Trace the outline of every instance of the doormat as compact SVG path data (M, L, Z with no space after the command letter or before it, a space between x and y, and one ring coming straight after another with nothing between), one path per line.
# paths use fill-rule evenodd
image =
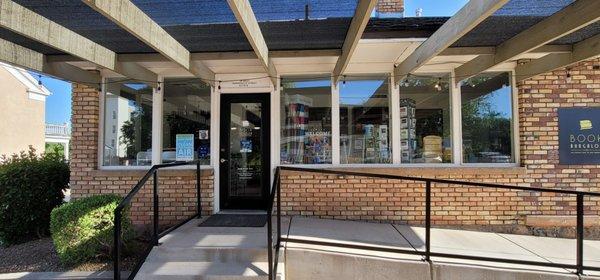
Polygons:
M198 227L262 227L266 225L267 219L267 214L216 214L211 216L201 223Z

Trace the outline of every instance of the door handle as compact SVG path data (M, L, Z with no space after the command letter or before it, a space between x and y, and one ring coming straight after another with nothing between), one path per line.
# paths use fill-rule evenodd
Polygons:
M227 160L222 158L220 159L220 163L224 163L228 161Z

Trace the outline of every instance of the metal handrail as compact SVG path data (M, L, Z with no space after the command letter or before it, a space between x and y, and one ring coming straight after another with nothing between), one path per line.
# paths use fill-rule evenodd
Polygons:
M276 278L280 246L282 238L281 235L281 203L280 180L280 167L276 168L273 184L269 196L267 211L267 232L268 266L268 278L271 280L275 280ZM272 214L275 201L277 197L276 217L277 228L276 241L273 245L272 226Z
M439 257L516 264L572 269L576 269L578 275L583 275L584 270L600 271L600 267L584 266L583 252L584 230L584 197L600 197L600 193L595 192L557 189L550 189L488 183L483 183L454 180L381 174L330 169L322 169L286 166L281 166L276 169L275 178L271 192L268 215L269 229L268 245L272 246L271 227L271 216L276 190L278 206L277 223L280 228L280 171L288 171L305 172L364 177L370 177L399 180L417 181L425 183L425 250L409 250L386 246L363 245L283 237L279 227L277 242L277 251L282 241L317 245L386 252L419 255L423 257L425 261L430 261L431 257ZM577 215L576 230L576 264L529 261L512 259L477 256L431 252L431 191L433 183L456 185L467 187L495 188L535 192L563 194L576 196L576 211ZM277 264L273 262L271 247L269 251L269 279L274 279Z
M201 217L201 177L200 160L166 163L152 166L133 188L120 202L114 210L114 236L113 251L114 279L121 279L121 265L120 261L121 255L121 237L122 215L123 211L131 202L133 198L144 186L151 177L153 177L153 236L151 245L147 246L142 255L132 270L127 279L133 279L153 247L159 245L159 239L173 230L186 223L192 219ZM158 179L158 170L165 168L189 165L196 164L196 180L197 202L197 213L181 222L159 233L159 210Z

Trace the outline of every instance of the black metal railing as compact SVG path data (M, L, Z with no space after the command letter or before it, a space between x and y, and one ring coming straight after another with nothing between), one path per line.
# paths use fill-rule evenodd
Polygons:
M192 219L201 217L201 176L200 161L196 160L187 162L177 162L154 165L148 171L138 182L133 188L123 199L116 208L114 212L114 232L113 255L113 261L114 279L121 279L122 265L121 259L122 243L122 220L124 211L129 208L133 198L137 195L151 177L153 178L152 201L153 214L152 225L152 234L151 241L143 248L141 253L137 259L127 279L133 279L141 267L146 258L154 246L159 245L159 239L180 226L186 223ZM189 165L196 164L196 183L197 199L196 204L197 210L195 214L161 231L159 229L160 218L159 215L159 170L165 168Z
M267 210L267 235L268 257L268 276L270 280L276 280L277 267L279 260L279 251L281 243L282 234L281 233L281 203L280 180L280 167L276 168L274 179L269 198ZM273 238L273 219L272 215L275 207L276 213L276 230L275 238ZM276 202L276 207L273 206Z
M278 248L282 242L290 242L326 246L394 253L416 255L422 256L424 261L430 261L432 257L438 257L504 263L539 266L544 267L571 269L575 270L578 275L582 275L585 270L594 271L600 271L600 267L585 266L583 254L584 230L584 197L600 197L600 193L595 192L531 187L485 183L452 180L370 173L366 172L342 171L338 170L280 166L276 170L268 213L269 223L268 230L269 252L269 279L275 279L277 263L272 257L273 248ZM457 185L463 187L478 187L483 189L491 188L542 193L549 193L576 196L576 264L532 261L502 258L434 252L431 251L431 205L432 189L436 186L433 184ZM420 182L424 183L425 193L425 250L411 250L385 246L348 244L339 242L319 241L307 239L292 238L281 236L280 181L281 171L293 171L307 173L316 173L343 176L373 177L383 179L402 180ZM277 195L277 221L278 233L275 244L272 243L271 228L271 215L276 191Z

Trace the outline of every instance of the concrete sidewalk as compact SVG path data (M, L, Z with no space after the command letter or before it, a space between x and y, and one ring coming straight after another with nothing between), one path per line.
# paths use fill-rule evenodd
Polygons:
M431 229L431 248L432 252L533 261L542 262L575 264L576 254L576 243L574 239L552 238L460 230L440 229ZM288 237L298 239L306 239L367 245L391 246L411 250L425 250L425 229L421 227L375 223L331 220L300 217L293 217L290 222ZM456 259L432 258L433 263L477 266L491 268L571 274L574 272L565 269ZM410 261L421 260L421 256L384 253L371 251L347 249L336 247L316 246L299 243L286 244L286 249L303 249L318 250L333 253L341 253L406 260ZM584 265L600 267L600 241L584 241ZM600 276L600 272L586 271L586 274ZM286 266L291 269L294 265L289 262Z

